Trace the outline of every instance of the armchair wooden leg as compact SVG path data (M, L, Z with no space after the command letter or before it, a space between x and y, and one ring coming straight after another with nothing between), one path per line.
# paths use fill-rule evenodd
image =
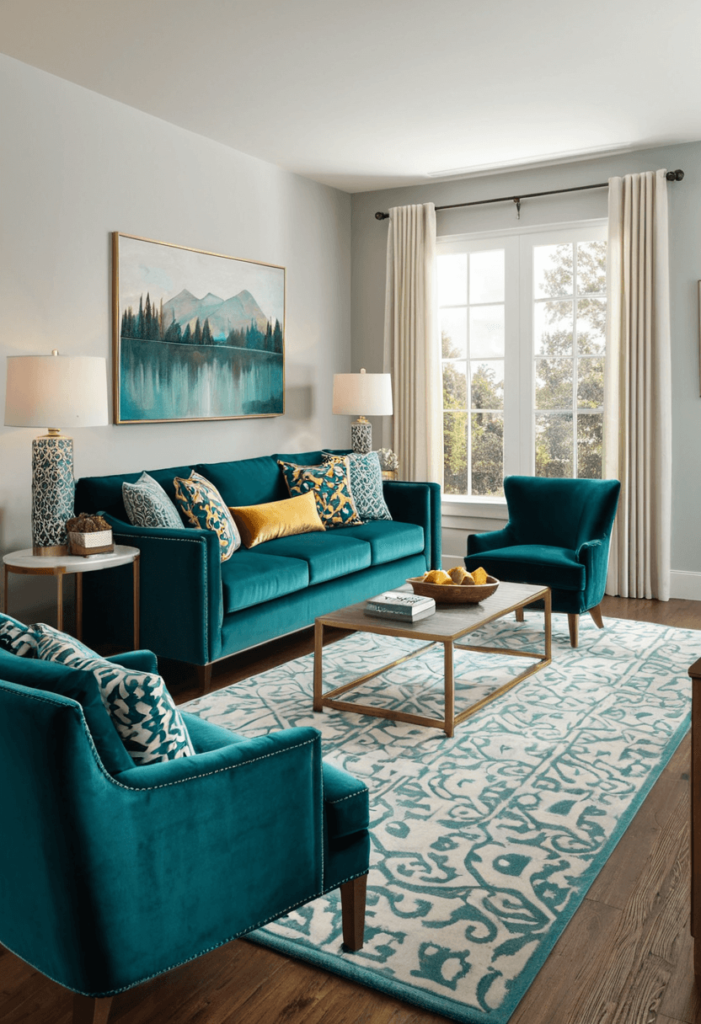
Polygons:
M598 628L603 629L604 625L601 609L601 605L600 604L588 610L595 624Z
M347 950L356 951L362 948L364 940L365 910L367 878L367 874L340 885L341 894L342 914L343 944Z
M520 607L515 610L515 615L516 621L522 622L525 621L525 612L523 607Z
M578 648L578 630L579 618L578 614L574 614L568 613L568 620L570 639L571 646L574 648Z
M107 1024L112 1003L112 998L93 998L74 994L73 1017L72 1024Z
M196 666L199 689L201 694L208 694L211 688L212 672L212 662L203 666Z

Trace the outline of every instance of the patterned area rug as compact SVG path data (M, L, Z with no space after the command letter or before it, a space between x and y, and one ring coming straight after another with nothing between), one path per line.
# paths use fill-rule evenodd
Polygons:
M569 648L566 616L554 616L553 663L459 726L453 739L436 730L335 711L311 713L313 657L307 656L189 704L188 710L249 736L291 726L313 725L322 730L325 756L367 782L370 790L372 849L364 948L359 953L341 952L340 899L334 892L252 934L249 938L466 1024L505 1024L689 726L690 688L686 670L700 654L700 633L637 622L608 619L603 632L582 616L579 650ZM358 700L439 716L443 711L443 649L439 646L352 692ZM395 659L418 645L413 641L356 633L324 649L324 683L326 690ZM456 711L499 686L523 668L526 659L456 651ZM491 623L472 642L537 650L542 646L542 616L533 612L520 624L511 618Z

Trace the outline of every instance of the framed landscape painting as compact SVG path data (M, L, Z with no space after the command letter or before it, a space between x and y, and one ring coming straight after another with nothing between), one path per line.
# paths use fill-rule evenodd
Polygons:
M285 268L206 252L114 232L113 237L113 357L114 413L115 423L141 423L274 416L284 413Z

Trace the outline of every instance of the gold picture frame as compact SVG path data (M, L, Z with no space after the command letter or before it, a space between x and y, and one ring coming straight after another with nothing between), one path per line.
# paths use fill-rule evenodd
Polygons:
M114 421L117 425L272 417L285 413L285 345L286 267L201 250L114 231L112 238L113 268L113 342L112 346Z

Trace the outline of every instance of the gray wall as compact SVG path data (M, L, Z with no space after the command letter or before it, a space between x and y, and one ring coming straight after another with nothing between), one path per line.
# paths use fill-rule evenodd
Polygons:
M352 197L352 370L382 371L386 237L388 222L375 221L374 212L393 206L432 201L439 205L602 182L613 176L661 168L685 170L685 180L668 185L670 216L670 251L673 382L673 484L672 569L677 571L673 596L695 596L700 580L685 581L678 573L701 573L701 532L698 524L701 505L701 401L699 397L699 344L697 282L701 277L701 142L637 151L594 160L455 181L358 194ZM438 235L539 225L607 216L607 194L606 189L523 201L519 223L512 203L440 212L436 215Z
M350 370L350 196L242 154L0 54L0 403L4 409L6 355L51 352L111 356L111 285L110 233L115 230L229 255L274 263L287 267L286 373L287 413L280 418L170 424L108 426L74 431L76 476L139 470L192 461L232 459L346 443L349 420L331 414L330 384L333 373ZM31 439L41 430L0 428L0 553L30 546ZM14 577L11 582L11 612L28 619L53 614L53 589L45 580Z

